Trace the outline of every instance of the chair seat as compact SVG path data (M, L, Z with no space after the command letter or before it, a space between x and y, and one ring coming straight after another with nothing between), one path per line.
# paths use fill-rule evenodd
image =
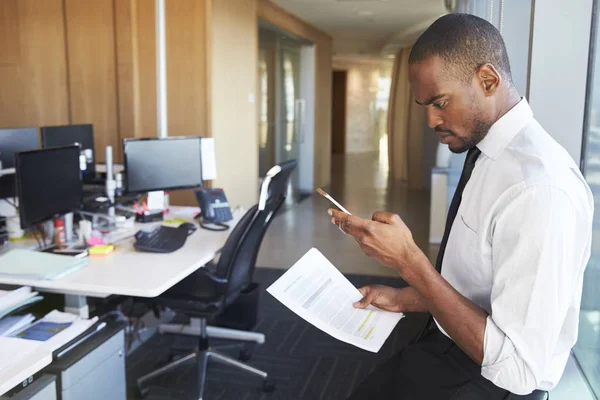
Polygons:
M204 318L216 315L220 310L226 298L220 293L223 293L222 285L209 277L200 269L183 280L153 300L157 304L170 308L191 317L199 317Z

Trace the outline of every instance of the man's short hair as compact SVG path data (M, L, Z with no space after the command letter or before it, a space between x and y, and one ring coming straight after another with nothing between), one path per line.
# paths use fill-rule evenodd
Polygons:
M500 32L489 22L476 16L468 14L448 14L436 20L419 38L413 46L409 59L409 64L419 63L432 56L440 56L449 67L448 73L454 77L466 83L470 83L476 69L487 63L492 64L507 81L512 83L509 60L505 44Z

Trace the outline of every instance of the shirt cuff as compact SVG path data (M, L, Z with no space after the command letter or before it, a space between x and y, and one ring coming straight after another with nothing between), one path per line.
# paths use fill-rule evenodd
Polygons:
M482 367L493 365L507 358L514 353L515 349L511 341L506 336L502 330L495 324L491 316L488 316L486 320L486 325L484 337L484 353Z

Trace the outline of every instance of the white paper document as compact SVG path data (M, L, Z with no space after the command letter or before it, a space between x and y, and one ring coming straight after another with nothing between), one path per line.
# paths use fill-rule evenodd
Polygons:
M215 148L215 143L214 138L201 138L201 147L202 169L202 176L203 180L212 180L216 179L217 175L216 159Z
M309 251L273 284L266 290L272 295L291 310L313 325L332 336L342 341L372 352L378 352L385 342L400 319L405 316L401 313L395 313L384 311L372 306L365 309L357 309L353 307L353 303L362 299L362 295L333 264L328 261L317 249L313 248Z

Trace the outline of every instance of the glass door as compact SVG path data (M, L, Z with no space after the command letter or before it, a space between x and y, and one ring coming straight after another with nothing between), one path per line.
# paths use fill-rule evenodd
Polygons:
M280 52L280 92L278 97L279 109L279 124L276 135L276 151L278 163L294 159L298 160L299 156L299 145L303 140L303 131L302 133L304 119L303 115L304 103L300 96L300 53L299 49L282 46ZM291 190L294 191L298 186L298 172L299 168L296 168L291 179Z
M573 349L574 354L580 367L596 397L600 399L600 296L597 291L600 286L600 57L599 13L597 11L593 18L593 24L596 28L592 30L593 36L593 43L590 55L590 67L588 73L588 92L585 130L583 160L582 164L584 175L593 193L595 206L595 212L593 222L591 257L584 275L582 300L580 312L579 331L578 341Z

